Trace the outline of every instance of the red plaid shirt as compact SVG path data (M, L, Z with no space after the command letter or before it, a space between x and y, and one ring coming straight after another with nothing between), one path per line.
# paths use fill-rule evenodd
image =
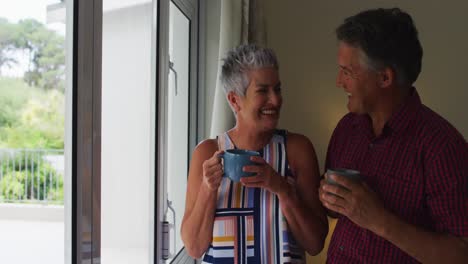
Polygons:
M407 222L437 232L450 233L456 236L468 237L468 146L464 138L456 129L440 116L422 104L415 89L412 94L386 124L381 136L375 138L370 118L366 115L347 114L338 124L332 136L327 153L326 168L347 168L360 171L365 182L379 195L386 208ZM338 221L328 251L327 263L417 263L417 261L394 245L371 232L356 225L343 215Z

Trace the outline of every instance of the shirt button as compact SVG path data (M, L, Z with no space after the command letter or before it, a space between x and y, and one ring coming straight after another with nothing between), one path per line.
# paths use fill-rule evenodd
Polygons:
M372 144L371 142L369 145L369 148L373 148L374 146L373 142Z
M345 247L341 246L339 248L342 252L344 248Z

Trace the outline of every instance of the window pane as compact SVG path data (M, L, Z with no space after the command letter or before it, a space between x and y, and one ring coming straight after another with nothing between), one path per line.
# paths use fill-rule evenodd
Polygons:
M155 106L152 91L151 78L154 73L151 69L152 51L152 1L130 1L103 0L102 95L102 119L101 224L101 259L103 264L136 263L150 263L152 233L150 208L154 195L151 184L154 173L151 169L154 158L152 143L154 139L154 123L151 114Z
M58 0L18 0L14 1L1 1L0 6L0 235L1 262L23 264L46 260L52 264L68 263L71 243L68 234L65 241L65 226L69 230L71 221L68 213L70 209L65 201L71 194L67 192L70 181L69 167L64 165L66 160L69 165L71 149L67 143L71 136L70 121L71 113L71 86L66 85L70 83L71 71L66 65L71 65L71 59L66 63L66 55L71 53L71 32L66 32L73 27L67 24L72 18L66 19L66 4Z
M176 253L182 249L183 245L180 234L180 229L185 207L185 195L180 195L185 192L187 183L189 139L189 82L190 78L189 71L190 67L189 63L190 39L190 21L171 1L169 16L169 49L170 67L168 99L168 156L167 179L168 185L167 196L175 212L167 212L168 219L174 226L170 237L172 242L170 246L171 252Z

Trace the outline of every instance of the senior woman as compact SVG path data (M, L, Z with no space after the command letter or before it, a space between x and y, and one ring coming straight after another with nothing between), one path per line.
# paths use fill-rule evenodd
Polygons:
M221 78L228 101L236 117L236 123L233 128L214 139L208 139L202 142L195 148L190 165L186 201L186 207L181 229L182 237L188 254L196 259L204 256L203 263L305 263L305 251L312 255L316 255L322 250L328 230L328 224L325 212L319 201L318 190L320 178L316 156L313 145L305 136L277 129L282 103L281 87L276 56L272 50L252 45L242 45L230 51L224 61ZM245 172L255 172L254 176L241 178L241 182L234 182L223 176L222 164L219 156L225 149L236 149L257 150L262 156L250 158L259 165L243 167Z

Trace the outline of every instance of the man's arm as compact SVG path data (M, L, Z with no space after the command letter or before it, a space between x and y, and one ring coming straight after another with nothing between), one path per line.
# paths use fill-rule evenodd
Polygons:
M324 183L322 186L323 191L320 198L325 207L330 210L334 211L347 217L356 224L371 231L392 243L422 263L468 263L468 239L446 234L431 232L405 222L397 216L386 210L378 197L366 184L353 182L343 177L332 175L332 179L345 188Z
M386 222L376 234L380 236L399 247L399 248L423 263L468 263L468 238L466 237L461 238L448 234L443 234L427 231L423 229L405 222L394 215L390 214L386 218Z

